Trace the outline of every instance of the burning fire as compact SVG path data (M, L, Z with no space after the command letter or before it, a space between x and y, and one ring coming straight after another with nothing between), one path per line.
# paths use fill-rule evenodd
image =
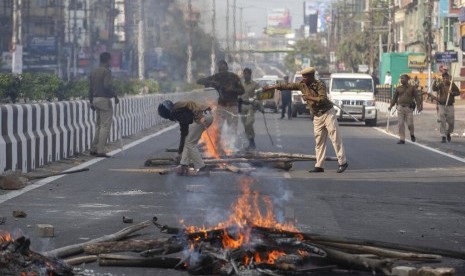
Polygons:
M208 129L202 133L200 142L206 146L205 151L214 158L219 159L222 155L226 154L230 154L234 151L228 146L228 142L224 139L221 138L222 129L220 124L221 120L218 119L219 114L215 113L215 115L212 123ZM211 103L208 105L216 107L214 103Z
M11 233L5 232L4 232L0 230L0 243L9 241L13 241L13 239L10 234Z
M221 239L223 248L228 249L244 248L248 249L253 247L254 240L255 238L252 233L253 227L261 227L272 228L284 231L299 231L296 227L290 223L279 223L276 219L273 210L272 200L267 196L262 196L257 192L251 190L251 186L254 182L254 179L250 177L243 177L240 182L242 190L242 195L232 204L231 208L232 212L227 220L219 223L216 227L207 228L203 227L201 228L193 226L186 227L188 233L199 233L206 238L208 231L217 230L222 230ZM255 252L250 256L246 256L243 261L246 265L253 261L256 263L264 263L273 264L280 257L287 254L277 250L272 250L268 252ZM265 212L262 212L261 203L265 205ZM194 240L195 244L199 240ZM191 248L195 247L191 244Z

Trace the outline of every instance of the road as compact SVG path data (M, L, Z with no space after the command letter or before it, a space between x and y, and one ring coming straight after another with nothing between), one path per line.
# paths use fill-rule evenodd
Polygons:
M375 128L346 124L341 124L341 131L348 158L349 167L345 173L337 174L337 162L325 162L325 174L308 174L314 162L296 162L290 172L269 168L260 168L252 174L254 181L250 189L272 199L275 214L278 219L292 221L301 231L346 237L367 239L456 250L465 252L465 210L464 155L450 155L421 144L422 137L418 137L419 142L396 145L397 138L384 132L384 127ZM80 156L64 163L68 166L90 167L88 172L41 180L18 192L1 192L0 197L0 215L9 218L0 229L31 238L31 249L41 252L68 245L82 242L116 232L129 225L123 223L122 216L132 217L135 223L157 216L162 224L177 226L182 218L188 226L214 225L227 219L231 206L242 192L239 184L243 176L225 172L212 172L211 177L180 177L172 175L165 176L144 172L144 162L147 158L167 155L165 148L176 148L178 139L178 128L173 126L154 130L145 137L132 138L121 153L116 146L114 158L102 159ZM313 128L309 117L302 116L291 120L280 120L278 114L266 113L267 125L276 145L272 146L266 133L261 113L256 116L257 147L262 151L282 151L295 153L314 154ZM96 264L85 265L87 275L172 275L186 275L186 272L151 268L101 267ZM35 232L35 224L52 224L55 230L55 238L39 238ZM435 266L451 266L465 274L465 261L447 258L440 264L427 264ZM144 237L164 237L154 226L138 232ZM12 218L12 211L21 209L28 213L26 218ZM335 156L329 141L327 155ZM464 140L454 139L454 144L463 144ZM379 124L386 123L382 117Z

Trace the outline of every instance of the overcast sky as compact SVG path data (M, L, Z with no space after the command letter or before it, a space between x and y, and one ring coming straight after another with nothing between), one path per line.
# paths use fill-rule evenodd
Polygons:
M236 33L240 33L240 11L239 7L243 7L243 30L246 31L244 26L249 26L250 31L254 32L259 36L262 34L267 22L267 12L276 8L288 8L292 17L292 25L293 29L299 28L303 23L303 4L305 0L236 0L236 6L238 7L236 11ZM226 31L226 26L227 0L215 0L216 6L216 34L223 38ZM207 31L211 30L211 19L213 6L212 3L213 0L193 0L192 4L202 9L202 20L207 23L206 27ZM233 8L234 0L229 0L230 10L229 14L230 18L229 30L232 35L233 31ZM311 2L322 2L324 1L306 0Z

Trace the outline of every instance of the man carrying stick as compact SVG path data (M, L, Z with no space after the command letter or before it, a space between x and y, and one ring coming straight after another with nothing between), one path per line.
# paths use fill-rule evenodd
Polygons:
M455 100L454 97L460 95L459 88L452 82L449 74L446 72L442 74L442 82L435 82L432 87L432 90L437 92L438 104L439 123L440 125L441 143L446 143L446 140L451 143L451 134L454 130L455 116L454 104Z
M323 81L315 79L315 69L310 67L301 71L303 79L302 81L298 83L278 84L270 86L266 86L262 89L267 90L275 89L284 90L299 90L303 93L303 97L307 102L307 104L314 115L314 121L313 119L315 142L316 160L315 167L308 172L319 173L324 172L323 165L325 159L326 149L326 144L328 136L331 140L338 159L339 166L337 172L338 173L344 172L348 166L346 159L345 151L340 134L335 109L333 108L333 104L328 98L326 91L326 86Z

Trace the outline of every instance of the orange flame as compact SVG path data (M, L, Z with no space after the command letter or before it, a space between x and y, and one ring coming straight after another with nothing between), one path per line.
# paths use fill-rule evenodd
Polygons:
M13 240L13 238L12 238L10 233L6 232L0 231L0 242L14 241Z
M204 133L203 131L200 141L202 143L206 146L205 152L214 158L219 159L221 155L228 154L232 154L233 150L229 148L228 143L225 139L222 139L221 134L221 125L218 113L214 113L214 118L212 123ZM210 107L215 107L216 109L216 104L212 103L208 103Z
M199 232L207 234L207 231L211 230L233 228L239 231L232 237L225 229L221 237L223 248L228 248L233 249L243 247L250 245L252 226L264 227L296 232L298 229L290 223L286 223L282 224L277 221L274 214L272 200L267 196L260 196L260 194L251 190L251 186L254 182L253 177L242 177L240 182L242 190L242 194L237 199L231 206L232 212L226 221L218 223L218 225L208 229L204 227L201 228L192 226L186 228L188 233ZM275 250L267 253L261 253L255 252L253 256L245 257L243 261L247 264L253 261L257 263L266 262L272 264L280 257L286 255L286 253ZM261 207L261 202L265 207L265 212L263 213Z

